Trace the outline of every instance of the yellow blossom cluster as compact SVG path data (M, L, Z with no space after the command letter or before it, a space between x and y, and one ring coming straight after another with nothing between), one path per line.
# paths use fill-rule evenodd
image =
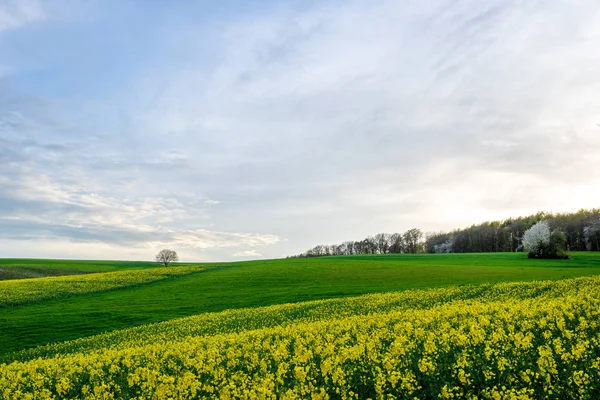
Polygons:
M459 399L527 399L600 398L600 276L552 282L517 283L362 296L354 298L276 306L194 317L127 331L128 336L107 336L115 340L124 339L118 344L110 346L104 334L88 340L97 340L95 349L89 341L77 351L75 346L45 357L0 364L0 399L45 399L58 398L103 399L121 398L138 399L244 398L249 399L392 399L436 398ZM213 326L206 328L189 326L203 322ZM151 342L151 332L155 332L159 340ZM247 329L241 326L246 311ZM286 316L277 320L277 311Z
M170 277L190 274L202 270L197 267L175 267L173 268L155 268L76 275L0 281L0 307L11 306L78 294L103 291L150 282Z

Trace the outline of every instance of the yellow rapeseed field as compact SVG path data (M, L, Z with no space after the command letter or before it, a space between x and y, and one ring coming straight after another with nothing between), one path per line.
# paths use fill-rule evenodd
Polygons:
M209 314L124 331L48 348L46 356L0 365L0 398L11 399L79 398L90 399L181 399L194 398L379 399L414 398L528 399L600 398L600 277L591 277L553 282L516 283L383 294Z
M102 291L154 281L174 276L184 275L202 270L197 267L180 267L166 268L165 267L144 269L77 275L0 281L0 307L12 306L36 301L85 293Z

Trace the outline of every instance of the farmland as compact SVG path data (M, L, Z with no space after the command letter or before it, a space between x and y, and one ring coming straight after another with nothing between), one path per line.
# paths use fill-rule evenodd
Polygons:
M419 255L386 255L255 261L170 268L173 276L108 290L80 292L0 309L0 338L3 344L0 356L6 364L0 368L0 384L5 398L21 398L34 387L60 397L92 397L93 393L126 398L152 398L171 391L179 397L243 396L304 398L309 393L318 393L324 398L382 398L388 395L465 397L477 392L491 398L502 393L538 397L551 390L555 397L572 392L591 399L598 394L585 383L598 378L599 357L598 328L600 253L572 253L572 260L530 260L522 253ZM139 264L137 269L110 265L109 272L123 268L129 273L151 273L158 269ZM82 279L104 274L39 279L43 280ZM75 261L63 261L60 268L82 269ZM41 371L45 383L33 383L36 375L27 371Z
M57 276L72 275L101 272L124 270L148 268L156 267L156 264L151 262L129 261L117 261L105 260L101 261L87 260L66 260L44 259L16 259L4 258L0 260L0 280L5 280L35 278L50 276Z
M312 259L291 259L202 265L205 270L199 273L115 290L47 300L23 306L0 309L0 338L3 344L0 355L49 343L64 341L109 331L208 312L216 312L225 310L357 295L414 289L499 282L559 279L597 274L600 270L600 258L597 253L575 253L572 260L529 260L521 253L486 253L481 254L414 255L339 257ZM63 266L80 268L77 262L62 262Z
M129 271L121 271L71 276L63 276L31 279L9 280L0 283L0 308L9 306L13 306L45 300L104 291L142 284L167 278L185 275L201 271L200 267L176 267L174 268L153 268Z
M460 398L478 395L488 398L515 396L522 398L596 398L600 393L592 383L600 379L599 298L600 277L549 282L497 284L478 289L472 287L423 290L411 293L371 295L356 298L254 309L244 313L219 313L202 317L212 321L213 331L200 332L203 321L191 318L125 332L123 338L99 336L82 343L57 348L59 354L0 366L0 386L6 399L20 399L32 392L44 393L49 397L126 398L199 397L302 398L314 394L319 398L353 398L422 397Z

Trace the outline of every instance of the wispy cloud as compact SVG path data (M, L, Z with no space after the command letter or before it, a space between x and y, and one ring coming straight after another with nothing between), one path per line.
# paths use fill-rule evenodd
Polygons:
M17 29L30 23L42 20L46 18L46 17L41 0L5 0L0 6L0 32L11 29Z
M559 1L519 4L512 2L437 1L408 4L386 1L329 1L303 5L293 2L206 14L200 5L183 5L173 8L124 6L117 1L98 6L96 20L55 31L49 23L47 42L39 35L24 42L22 58L0 40L0 53L10 54L15 71L0 83L0 179L3 186L0 215L4 241L24 237L43 248L41 240L75 241L79 249L124 245L113 253L128 258L141 254L126 249L164 244L188 249L190 256L226 259L260 252L267 257L284 256L321 242L337 242L381 231L400 231L416 226L426 230L448 229L491 218L500 218L544 209L567 210L593 206L600 193L600 135L598 106L600 55L596 48L600 38L600 5L591 0L569 5ZM56 46L60 39L63 59L44 58L44 64L31 56L39 46ZM97 35L107 24L114 28L110 34ZM92 54L87 54L88 42L96 43ZM202 24L191 15L204 15ZM151 49L143 44L152 36ZM128 28L139 23L139 32Z
M205 249L244 246L263 246L275 244L280 240L277 236L268 234L226 232L196 228L205 224L207 201L192 197L183 198L167 197L128 198L105 197L96 193L82 191L78 185L69 187L58 185L46 176L36 176L23 174L17 184L4 177L0 182L5 190L0 197L0 225L3 229L0 233L0 239L42 239L52 237L69 239L78 243L101 242L123 247L136 247L155 248L166 246L178 248ZM209 205L218 204L213 200L209 200Z
M232 256L235 257L244 257L257 258L262 256L263 255L255 250L246 250L244 251L238 252L233 254Z

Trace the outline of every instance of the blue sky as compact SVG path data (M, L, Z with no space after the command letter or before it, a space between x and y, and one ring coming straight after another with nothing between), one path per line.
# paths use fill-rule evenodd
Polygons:
M429 1L419 2L375 1L232 1L216 2L0 0L0 205L0 257L55 257L147 259L164 247L176 249L183 260L220 260L286 256L321 243L335 243L380 232L393 232L418 227L425 231L451 229L490 219L499 219L541 211L568 211L600 205L600 107L597 99L600 92L600 5L596 2Z

